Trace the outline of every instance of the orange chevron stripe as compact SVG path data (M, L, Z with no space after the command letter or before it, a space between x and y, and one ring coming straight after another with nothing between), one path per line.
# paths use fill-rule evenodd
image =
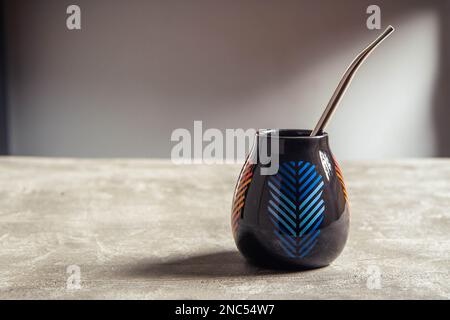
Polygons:
M338 172L336 172L336 174L337 176L340 181L341 182L345 184L344 182L344 178L343 178L342 174L341 174Z
M252 178L250 178L248 179L241 184L239 185L238 192L239 192L251 182Z
M252 179L251 175L250 177L244 180L242 178L237 188L236 189L234 198L236 199L240 197L243 193L245 193L248 188L250 183Z
M237 194L251 182L253 175L254 174L249 174L245 176L242 176L239 181L238 185L236 189L235 194Z
M250 173L246 175L242 175L239 179L240 179L239 185L242 185L242 183L251 178L253 174L251 173Z
M338 162L334 155L332 155L332 157L336 168L337 167L340 171L340 167Z
M247 188L245 188L243 189L236 194L235 197L235 198L239 198L246 192Z
M253 173L254 172L249 171L251 172L249 172L244 175L242 175L241 180L245 180L251 177L252 177Z
M243 176L249 173L253 173L253 172L252 168L253 169L250 165L249 167L243 169L242 174L241 172L241 176Z
M233 209L232 215L238 214L244 205L245 203L245 201L241 201L240 203L235 204L234 208Z
M248 162L247 162L245 166L244 167L244 171L250 169L254 168L253 167L253 165Z
M239 218L245 203L246 194L249 188L251 182L253 178L253 170L255 165L246 162L240 175L239 179L234 195L233 199L231 219L231 223L233 234L235 234L239 225Z
M341 180L343 180L342 174L338 171L336 169L336 175L338 176L339 180L343 181Z
M243 190L238 193L240 194L235 195L233 201L233 206L236 206L239 202L244 200L245 198L245 192L246 192L248 188L243 188L245 189L241 189Z
M243 174L247 172L251 171L252 167L253 166L247 165L245 165L242 170L242 173L240 174Z
M335 171L339 181L341 185L344 196L345 199L347 203L349 203L348 199L348 195L345 184L343 176L342 171L334 155L332 156L335 166Z
M336 174L341 182L344 182L344 179L342 173L341 173L337 171L336 170Z
M343 189L344 197L348 203L348 195L344 187L342 187ZM343 184L341 181L341 186Z
M245 201L242 200L239 204L236 204L236 206L234 210L233 209L233 214L234 214L239 211L240 211L240 210L244 205Z
M346 189L345 184L342 178L338 175L339 179L341 185L345 200L346 200L347 203L348 201L348 195Z
M339 165L335 159L334 158L335 164L335 166L336 170L340 172L341 174L342 172L342 171Z
M245 195L243 194L238 198L236 199L234 203L235 205L236 206L243 202L244 202L245 198Z

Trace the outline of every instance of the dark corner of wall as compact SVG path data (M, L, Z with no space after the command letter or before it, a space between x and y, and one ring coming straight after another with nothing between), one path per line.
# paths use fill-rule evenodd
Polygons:
M7 1L0 0L0 155L7 155L9 150L8 145L8 120L7 112L6 83L7 79L6 68L6 42L5 11L5 2Z

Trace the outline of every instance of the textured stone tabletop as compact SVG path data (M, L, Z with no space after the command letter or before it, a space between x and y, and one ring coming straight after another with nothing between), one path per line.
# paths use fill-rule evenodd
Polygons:
M176 166L167 161L131 160L85 160L2 157L0 161L0 298L48 299L115 298L157 299L162 298L214 299L231 298L241 299L278 298L294 299L343 298L403 298L450 299L450 160L407 160L342 163L351 202L351 230L347 245L341 256L329 267L303 272L277 272L256 268L246 263L236 250L230 231L230 209L233 189L240 169L239 165L203 165ZM80 270L80 289L66 286L73 266L78 266Z

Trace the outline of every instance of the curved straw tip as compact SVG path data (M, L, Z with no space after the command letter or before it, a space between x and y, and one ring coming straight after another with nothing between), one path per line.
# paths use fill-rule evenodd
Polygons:
M395 29L392 25L391 25L389 25L386 30L391 32L396 30Z

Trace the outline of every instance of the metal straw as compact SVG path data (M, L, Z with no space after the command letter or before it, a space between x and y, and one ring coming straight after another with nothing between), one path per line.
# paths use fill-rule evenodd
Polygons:
M373 50L386 38L395 30L393 26L389 26L380 36L363 50L353 61L347 69L337 87L326 108L317 124L312 132L310 136L315 136L320 133L322 133L335 111L341 99L345 93L353 78L356 72L360 66Z

